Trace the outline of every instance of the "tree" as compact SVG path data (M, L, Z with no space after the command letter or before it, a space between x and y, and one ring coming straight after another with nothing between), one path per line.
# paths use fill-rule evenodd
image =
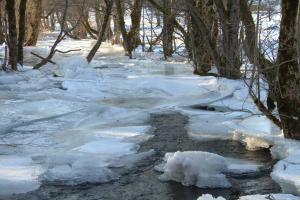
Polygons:
M140 32L140 27L142 8L142 0L134 0L131 12L131 24L132 24L130 29L128 33L126 29L124 16L125 14L124 10L122 6L123 2L122 0L115 0L116 10L117 10L118 22L123 39L123 45L126 51L130 58L132 58L132 51L141 43L140 39L140 35L139 30Z
M17 23L16 19L15 8L15 4L16 4L15 0L6 0L6 10L8 21L8 36L7 40L9 51L9 65L11 65L12 70L17 70L18 58L18 45L17 28L16 23Z
M25 45L28 46L35 46L37 42L40 30L41 21L42 11L42 0L30 0L28 1L27 18L27 29L26 27L27 32L27 36Z
M163 24L162 35L163 51L165 59L168 57L171 57L173 53L173 38L174 26L173 21L175 21L171 18L175 17L172 13L172 1L170 0L163 0L163 7L164 7L166 12L163 15Z
M2 45L5 41L5 31L3 26L4 22L3 15L3 11L2 6L3 8L2 4L4 2L0 0L0 44Z
M99 32L98 38L96 43L93 47L89 53L87 57L87 61L90 63L92 60L97 51L100 47L103 40L105 36L105 34L107 30L107 26L109 22L109 19L111 14L113 3L113 2L109 0L105 0L106 7L105 14L102 25L101 30Z
M279 115L279 119L268 109L264 105L253 93L251 94L259 109L270 119L282 129L285 137L295 139L300 139L300 80L297 53L297 30L296 32L297 24L297 19L299 0L292 1L286 0L282 0L281 5L281 15L282 15L280 27L279 46L278 54L276 62L272 63L264 57L257 47L255 42L256 38L255 31L255 25L252 17L251 12L246 0L240 2L241 16L245 25L246 41L245 51L249 60L260 68L263 76L266 77L269 87L269 98L273 101L277 103L277 108Z
M19 10L19 29L18 36L19 34L18 41L18 63L22 65L23 65L23 48L25 37L25 30L26 24L25 26L26 19L25 21L26 15L26 8L27 0L22 0L20 1Z
M207 49L205 38L202 36L201 31L199 31L197 22L195 17L191 17L190 21L191 23L191 27L189 35L191 39L189 40L191 44L189 45L191 48L190 53L191 51L191 57L195 69L194 72L196 74L203 75L207 75L213 63L212 58ZM213 46L216 46L216 42L218 33L218 21L216 15L213 5L213 0L204 1L200 0L197 0L193 2L195 9L202 18L204 23L208 30L209 35L210 35Z
M279 46L278 55L277 59L276 64L278 68L277 74L278 78L276 81L277 85L277 90L274 92L277 103L283 130L285 136L289 138L300 139L300 80L297 55L297 33L296 29L297 25L297 12L299 0L289 1L291 0L282 0L282 10L281 12L282 16L280 28Z

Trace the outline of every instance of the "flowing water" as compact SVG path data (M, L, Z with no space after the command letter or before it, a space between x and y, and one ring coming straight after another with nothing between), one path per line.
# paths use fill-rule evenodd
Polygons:
M247 151L243 145L238 142L229 140L199 141L193 140L188 137L185 126L188 121L187 117L173 112L169 113L152 114L150 120L153 130L154 137L141 145L140 152L144 152L154 148L156 154L145 159L138 161L133 168L127 169L119 168L113 169L122 175L119 179L106 184L92 185L81 185L72 187L49 185L43 185L36 191L23 195L19 195L9 198L16 200L92 200L190 200L195 200L202 194L210 193L214 196L222 196L228 199L237 199L240 195L255 194L263 194L280 192L279 186L271 179L270 174L274 161L271 157L269 150L251 151ZM237 176L227 175L233 187L229 189L202 189L195 187L187 187L175 182L162 182L158 180L159 173L153 170L154 166L160 163L163 157L166 152L174 152L179 150L182 151L194 150L192 151L206 151L219 154L223 156L245 159L264 165L264 168L259 172L248 174L244 174Z

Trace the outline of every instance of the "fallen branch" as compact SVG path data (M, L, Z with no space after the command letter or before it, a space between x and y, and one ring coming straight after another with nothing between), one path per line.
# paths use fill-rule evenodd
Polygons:
M46 62L48 62L55 65L56 63L50 59L45 58L35 53L31 52L30 51L31 54L41 59Z
M81 49L75 49L71 50L63 51L56 49L55 52L64 53L74 52L77 51L81 51Z

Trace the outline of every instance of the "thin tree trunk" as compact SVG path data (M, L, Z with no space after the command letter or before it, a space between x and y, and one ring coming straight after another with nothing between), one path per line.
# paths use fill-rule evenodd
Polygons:
M87 57L87 61L90 63L98 50L101 45L102 42L105 36L105 34L109 20L111 14L112 8L113 3L109 0L105 0L106 6L105 16L104 17L101 29L99 33L99 35L96 43L89 53Z
M27 0L21 0L19 8L19 29L18 46L18 63L21 65L23 65L23 48L25 37L25 25L26 19L25 21L26 13L26 8Z

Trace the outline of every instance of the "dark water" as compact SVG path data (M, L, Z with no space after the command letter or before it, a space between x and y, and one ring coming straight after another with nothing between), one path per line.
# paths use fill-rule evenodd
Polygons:
M140 152L142 152L154 149L156 153L152 156L137 163L134 168L128 169L116 169L121 174L121 178L115 181L106 184L94 185L84 185L71 187L43 185L36 191L23 195L15 196L9 199L28 200L103 200L194 200L203 194L209 193L215 196L222 196L228 199L237 199L240 195L255 194L263 194L280 192L280 188L269 176L274 163L268 150L254 151L248 151L238 142L226 140L204 141L197 141L189 139L185 128L188 118L178 113L169 113L167 114L155 114L151 116L150 122L154 130L152 134L154 134L153 138L141 145ZM262 164L266 167L262 171L254 174L247 174L236 177L236 176L227 175L233 186L231 189L200 189L196 187L183 187L180 183L172 182L160 182L158 179L159 173L153 170L154 166L160 163L162 158L166 152L174 152L179 150L184 151L192 150L197 151L206 151L219 154L223 156L246 159Z

